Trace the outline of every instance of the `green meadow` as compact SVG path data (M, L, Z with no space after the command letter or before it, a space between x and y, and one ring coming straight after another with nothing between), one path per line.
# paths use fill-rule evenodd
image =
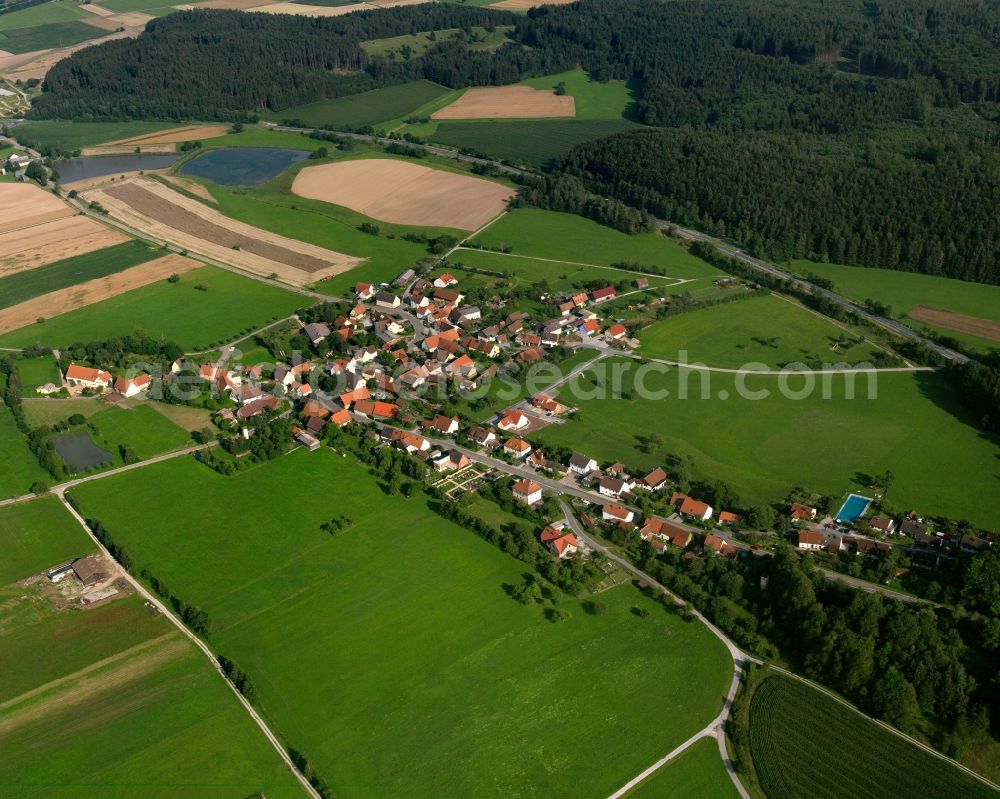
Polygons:
M197 799L242 799L253 793L290 799L305 796L300 786L205 657L164 618L150 613L137 596L126 597L86 610L55 611L36 589L0 592L0 668L5 676L0 691L0 793L22 799L71 799L97 796L166 799L181 796Z
M565 155L577 145L632 129L636 124L624 119L540 119L536 120L444 120L421 124L407 125L405 131L440 144L485 154L499 160L532 168L542 168Z
M13 414L6 405L0 403L0 499L26 494L35 481L49 481L49 473L40 467L35 456L28 447L26 438L17 427ZM6 377L0 374L0 393L6 388Z
M909 742L886 730L810 686L792 679L777 675L767 678L755 691L750 707L750 741L755 770L769 799L798 799L805 796L827 799L849 796L859 799L887 799L929 797L963 799L996 796L993 790L939 758L928 754Z
M87 423L96 429L98 436L111 443L131 447L140 459L146 459L162 453L192 445L193 442L188 431L175 424L148 404L144 402L131 408L110 407L90 417Z
M836 497L851 487L858 491L862 477L892 470L895 475L891 499L893 506L962 519L993 529L1000 527L1000 511L992 500L998 489L997 459L1000 454L1000 442L966 423L957 397L942 376L932 373L879 373L876 378L859 374L854 379L854 399L848 398L849 376L790 377L787 388L798 392L812 378L816 389L801 400L781 395L778 376L746 376L664 367L666 373L648 374L643 383L646 391L670 393L660 398L641 399L635 385L637 363L611 358L601 364L603 375L590 371L560 389L559 399L580 409L574 421L548 427L533 436L538 442L580 448L601 461L622 461L638 469L665 464L671 455L689 459L691 479L728 482L747 504L780 502L796 484ZM749 392L769 391L768 396L753 401L738 395L741 381ZM869 383L874 378L877 398L869 399ZM615 392L615 369L620 370L619 391ZM689 398L678 396L686 385ZM830 399L823 398L825 380Z
M872 345L860 342L856 335L839 327L827 318L819 315L794 302L772 295L752 297L670 316L640 331L641 354L676 361L681 350L686 351L688 362L701 362L714 367L739 368L749 363L763 363L774 368L797 362L808 365L820 363L857 363L870 361L876 351Z
M18 123L13 129L14 135L18 140L37 148L57 145L68 151L118 140L152 133L177 127L179 125L166 122L147 122L143 121L121 122L83 122L63 120L38 120Z
M523 80L522 84L540 90L555 90L559 83L563 83L567 94L574 98L576 119L619 119L627 116L629 107L636 97L627 83L621 81L599 82L592 79L585 70L578 68L566 72Z
M174 13L177 9L170 5L168 0L101 0L100 5L117 13L140 12L156 16Z
M976 283L936 276L885 269L841 265L798 260L789 264L792 270L800 275L816 274L831 280L838 291L860 302L871 298L890 306L894 316L902 317L918 306L927 306L1000 323L1000 286ZM918 329L924 327L954 338L981 352L1000 350L1000 342L992 341L940 327L929 326L911 319L909 323Z
M474 242L489 248L510 247L514 254L589 264L608 265L624 262L634 262L658 267L665 275L681 278L719 277L722 273L689 252L666 236L659 233L625 234L576 215L531 208L520 208L508 213L476 236Z
M0 564L0 585L4 585L33 575L66 561L89 554L96 549L81 527L54 496L45 496L38 499L0 508L0 547L4 554Z
M628 799L735 799L739 796L723 764L716 739L712 737L701 739L674 759L668 762L645 781L627 794Z
M106 403L102 399L94 397L50 398L43 398L36 395L30 399L26 398L23 404L26 420L30 427L48 426L67 419L72 415L77 414L89 417L107 408Z
M137 240L131 240L101 250L65 259L54 263L15 273L0 280L0 309L12 306L39 296L87 281L111 275L161 256L163 252Z
M206 266L181 274L179 283L173 284L163 280L0 336L0 347L25 347L37 343L52 347L68 346L76 342L100 341L142 330L154 338L164 337L175 341L186 350L202 350L228 341L277 319L285 317L310 301L291 292L214 267ZM207 290L196 290L197 285L205 286Z
M600 595L608 612L591 616L575 598L560 601L570 618L554 624L538 606L525 606L508 597L505 587L520 583L526 568L488 543L432 513L422 496L385 495L361 465L323 449L309 454L302 450L226 478L190 459L177 459L77 487L72 493L88 515L97 516L134 561L209 615L211 645L240 665L257 686L261 709L288 743L306 754L338 797L409 796L576 797L581 784L604 796L703 726L717 713L732 672L724 647L700 625L682 621L626 584ZM142 525L133 524L135 507L164 508L179 496L199 511L197 536L167 514L150 514ZM344 514L354 523L335 537L320 530L320 524ZM248 525L245 510L273 509L257 513ZM632 608L648 608L644 619Z
M23 387L22 396L26 398L42 397L36 391L37 387L51 382L58 386L61 382L61 373L55 359L49 355L35 358L19 358L16 362L16 367L22 379Z
M0 31L0 48L12 53L27 53L43 49L64 47L106 35L106 31L83 21L71 20L23 28L5 28ZM12 16L20 12L13 12Z
M334 129L356 129L410 114L422 106L450 91L444 87L424 79L407 83L383 87L345 97L295 106L271 113L269 117L276 121L294 120L315 127L329 126Z

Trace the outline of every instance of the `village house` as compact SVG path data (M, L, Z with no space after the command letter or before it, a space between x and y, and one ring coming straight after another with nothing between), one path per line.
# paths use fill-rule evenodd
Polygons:
M538 394L532 398L531 403L535 408L548 414L556 415L560 415L566 412L567 408L552 398L545 394Z
M146 373L141 373L130 378L121 377L115 380L114 384L114 388L116 392L126 398L130 398L147 391L152 387L152 379L150 375Z
M292 427L292 434L295 440L309 451L314 451L320 448L321 442L315 436L299 427Z
M668 477L665 471L661 468L657 468L652 471L640 479L637 483L637 487L641 487L651 491L661 490L666 485Z
M515 499L530 506L542 501L543 486L534 481L526 478L517 481L512 486L513 495Z
M816 508L804 505L800 503L791 503L790 514L792 521L798 522L805 521L811 521L815 519L817 514Z
M584 476L597 469L598 465L595 460L579 453L573 453L569 461L569 467L571 471L579 475Z
M678 492L671 497L671 504L676 507L680 515L688 519L694 519L700 521L706 521L712 518L714 513L714 509L706 503L694 499L682 493Z
M553 527L547 526L539 536L541 543L545 544L552 554L559 559L565 559L578 551L579 546L577 538L573 533Z
M615 497L620 497L624 494L630 493L632 483L616 478L604 476L598 476L597 482L599 493L604 496Z
M612 286L608 286L592 291L590 295L591 300L596 304L600 304L612 300L616 298L616 289Z
M351 423L351 417L349 411L345 409L339 409L331 414L329 421L330 423L342 428Z
M871 528L879 531L885 534L890 535L894 533L896 529L896 521L890 517L882 515L878 515L871 518L870 523Z
M435 302L445 305L456 306L460 305L464 298L463 294L444 288L438 288L432 295Z
M412 269L409 268L405 270L392 281L392 285L396 287L401 287L412 281L416 276L416 272Z
M377 307L385 309L396 309L400 307L401 301L398 296L390 292L380 291L375 296L375 302Z
M622 324L616 323L607 328L604 335L610 340L616 341L625 337L626 333L626 329Z
M495 432L489 428L477 427L473 427L468 430L467 434L468 438L476 444L487 448L494 449L499 446L499 439Z
M454 276L449 273L444 273L433 280L433 286L436 288L448 288L458 283L458 280Z
M634 512L627 508L614 504L605 504L602 508L602 517L604 521L615 522L622 522L628 524L633 523L635 516Z
M410 454L428 451L431 447L430 442L422 436L407 431L395 430L392 434L392 439L395 443L396 447Z
M355 285L355 295L358 300L363 301L370 299L375 295L375 288L372 284L360 282Z
M530 425L530 420L525 413L519 410L513 410L506 413L497 423L497 428L504 432L509 432L524 429Z
M724 557L731 557L737 553L737 549L726 541L725 539L714 534L709 534L704 541L704 547L706 551L711 551Z
M242 405L236 412L236 416L238 420L243 421L254 417L263 413L268 410L275 411L279 404L278 398L272 395L268 394Z
M330 328L325 322L315 322L303 326L303 333L308 340L314 345L318 344L330 336L331 332Z
M542 450L535 449L529 456L526 463L537 470L548 469L549 465Z
M718 518L718 525L731 525L740 523L742 521L742 517L737 514L727 511L720 511Z
M810 531L800 531L798 534L798 548L801 550L818 550L823 548L824 544L824 537L822 533Z
M482 318L481 310L476 306L467 305L456 309L451 313L450 318L455 324L464 325Z
M505 441L503 447L503 451L508 454L521 459L526 458L530 453L532 448L530 444L522 439L516 438L512 438Z
M73 387L85 388L103 391L111 385L113 378L109 372L102 370L70 364L66 371L65 377L67 384Z
M650 517L645 522L639 533L641 538L650 542L657 541L682 548L686 547L692 539L693 535L691 531L663 520Z
M465 454L455 449L453 449L433 459L432 463L436 471L459 470L469 466L471 462Z
M368 418L385 419L393 418L398 410L398 407L394 404L381 401L361 400L354 403L354 413Z

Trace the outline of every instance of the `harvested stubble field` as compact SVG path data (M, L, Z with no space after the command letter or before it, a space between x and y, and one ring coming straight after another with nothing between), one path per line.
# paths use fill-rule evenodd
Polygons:
M32 184L22 183L0 184L0 232L13 231L75 215L76 211L53 195Z
M12 331L33 323L40 318L48 318L63 313L68 309L78 309L167 278L172 274L180 274L202 266L197 262L179 255L169 255L120 272L43 295L0 311L0 334Z
M111 141L101 146L126 145L140 145L180 143L216 137L223 135L230 129L225 125L192 125L159 132Z
M507 202L515 193L511 188L492 181L434 169L395 159L363 158L304 168L299 173L292 184L292 192L300 196L344 206L373 218L393 223L476 230L503 212Z
M137 145L113 145L109 146L98 146L81 148L81 156L125 155L134 153ZM151 145L143 145L141 148L143 154L174 154L176 147L172 144L153 144Z
M460 119L533 118L575 117L575 99L569 95L556 95L553 91L536 89L519 84L510 86L471 88L454 102L433 113L432 118L437 120Z
M373 10L375 6L363 3L339 6L312 6L299 4L291 2L281 2L246 9L247 11L313 17L329 17L338 16L361 10Z
M219 202L204 185L196 181L173 175L164 175L158 176L163 180L191 194L215 205Z
M58 219L32 227L0 232L0 278L16 273L109 247L127 241L125 236L84 216L72 216Z
M984 319L944 310L928 306L919 306L908 312L908 316L918 321L937 327L979 337L991 341L1000 342L1000 323L992 320Z
M140 178L88 192L87 199L99 201L115 218L155 238L195 252L199 252L223 262L262 276L276 275L280 279L295 285L307 285L329 275L338 274L362 263L363 259L301 242L236 221L203 204L150 179Z

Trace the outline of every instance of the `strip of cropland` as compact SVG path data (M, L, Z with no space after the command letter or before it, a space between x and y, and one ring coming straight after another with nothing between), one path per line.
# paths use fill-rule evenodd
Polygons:
M0 308L7 308L37 297L121 272L162 256L162 251L154 250L144 243L130 239L117 245L81 255L70 257L0 278Z
M308 285L323 277L340 273L362 263L363 259L324 249L241 223L156 181L138 178L86 192L87 200L100 202L112 216L130 227L155 238L263 276L275 276L294 285Z
M84 308L88 306L167 278L175 274L180 275L199 267L200 263L179 255L166 255L110 274L39 295L27 300L0 310L0 334L16 330L39 320L60 314L68 308Z
M930 797L971 799L996 796L992 789L951 765L877 725L808 685L796 680L778 675L766 678L755 691L750 708L750 738L754 767L769 799L796 799L805 795L822 799L849 796L859 799L893 799Z
M290 746L306 754L329 786L343 799L373 795L575 797L584 784L596 795L607 794L709 722L718 713L732 670L726 649L700 625L683 621L627 584L600 594L608 612L590 616L579 601L565 596L559 604L570 616L557 624L547 620L541 607L524 605L507 596L505 587L522 583L524 566L483 540L434 514L421 498L386 495L360 465L323 448L311 453L301 450L226 478L191 459L177 459L79 486L71 492L88 516L98 518L137 564L209 614L209 642L248 673L259 691L261 708ZM134 507L161 507L182 494L199 512L199 535L182 532L170 514L152 514L142 526L130 522ZM333 516L347 517L350 525L334 537L319 528ZM295 508L289 517L266 509Z
M5 675L0 688L0 794L28 799L72 799L92 796L215 799L241 799L256 791L271 797L302 797L302 789L203 655L166 619L150 612L136 596L125 593L83 609L70 607L74 577L52 586L43 576L39 580L0 589L0 670ZM17 560L4 564L2 576L24 578L92 551L93 543L55 498L0 509L0 541L19 548Z
M125 236L84 216L76 216L56 220L39 225L0 233L0 279L9 275L26 270L30 270L125 242Z
M165 273L154 282L85 307L77 308L39 322L30 323L0 337L0 346L22 348L38 343L52 347L65 347L77 342L101 341L142 330L152 337L173 340L187 351L199 351L231 341L271 322L288 316L308 301L297 294L214 267L203 266L179 275L178 282L169 282Z
M587 453L601 461L619 461L650 469L673 456L690 461L690 478L726 482L749 504L781 501L796 484L830 495L864 487L854 482L861 475L894 471L893 501L952 518L965 518L990 529L1000 524L1000 513L991 500L999 485L995 467L1000 443L967 423L958 399L944 377L930 372L859 375L800 376L787 378L788 394L782 393L777 375L739 375L665 366L644 375L641 388L635 384L640 364L607 358L600 366L601 374L589 371L560 389L559 399L580 409L573 420L537 432L535 441L578 449L585 440ZM811 383L815 388L798 396Z

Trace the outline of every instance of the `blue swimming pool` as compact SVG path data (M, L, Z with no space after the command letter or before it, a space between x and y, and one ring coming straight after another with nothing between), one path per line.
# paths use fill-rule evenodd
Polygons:
M851 493L845 500L837 514L836 519L839 522L853 522L862 516L866 511L873 500L863 496Z

